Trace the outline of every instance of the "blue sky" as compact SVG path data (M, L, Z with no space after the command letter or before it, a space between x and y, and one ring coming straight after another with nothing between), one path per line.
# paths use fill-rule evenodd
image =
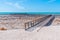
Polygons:
M60 0L0 0L0 12L60 12Z

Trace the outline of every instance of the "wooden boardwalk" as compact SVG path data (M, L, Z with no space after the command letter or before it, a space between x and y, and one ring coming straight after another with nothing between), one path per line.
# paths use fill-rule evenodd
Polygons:
M35 29L35 28L39 26L40 27L46 25L48 22L53 20L54 16L50 15L49 15L45 17L42 17L44 18L33 20L35 21L27 22L25 25L25 30L30 30L31 31Z

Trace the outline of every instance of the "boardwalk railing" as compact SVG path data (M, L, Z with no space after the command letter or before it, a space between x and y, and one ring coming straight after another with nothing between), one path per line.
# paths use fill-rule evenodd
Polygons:
M29 22L27 22L23 25L25 25L25 30L26 30L37 25L42 22L48 18L52 16L53 15L49 15L42 18L39 18Z

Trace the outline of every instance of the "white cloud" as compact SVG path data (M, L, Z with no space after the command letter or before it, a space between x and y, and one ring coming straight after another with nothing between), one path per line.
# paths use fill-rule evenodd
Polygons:
M26 9L18 3L15 3L14 6L19 9Z
M13 11L11 10L16 11L26 11L27 10L24 6L24 2L28 0L3 0L1 1L0 2L1 3L3 3L3 7L1 8L5 8L9 10L6 11L10 10Z
M6 2L4 4L12 6L17 9L25 9L24 6L21 5L23 5L25 1L28 1L26 0L3 0ZM15 2L10 2L13 1Z
M13 3L9 2L4 3L8 5L13 5Z
M22 5L18 3L7 2L4 4L12 6L17 9L23 9L21 10L25 9Z
M55 2L57 0L48 0L48 2Z

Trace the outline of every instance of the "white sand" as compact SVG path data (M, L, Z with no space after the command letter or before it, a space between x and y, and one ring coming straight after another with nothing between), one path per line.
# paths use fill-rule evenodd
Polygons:
M43 27L40 31L39 29L39 32L36 31L40 28L38 28L35 30L31 32L27 31L26 31L23 29L16 29L4 31L0 31L0 40L60 40L60 26L51 26L47 27Z
M52 25L47 27L43 27L42 29L37 32L37 30L41 27L39 27L35 30L31 32L27 31L26 31L23 29L14 29L2 31L0 31L0 40L60 40L60 24L59 26L57 25L54 26L54 23L52 27Z

